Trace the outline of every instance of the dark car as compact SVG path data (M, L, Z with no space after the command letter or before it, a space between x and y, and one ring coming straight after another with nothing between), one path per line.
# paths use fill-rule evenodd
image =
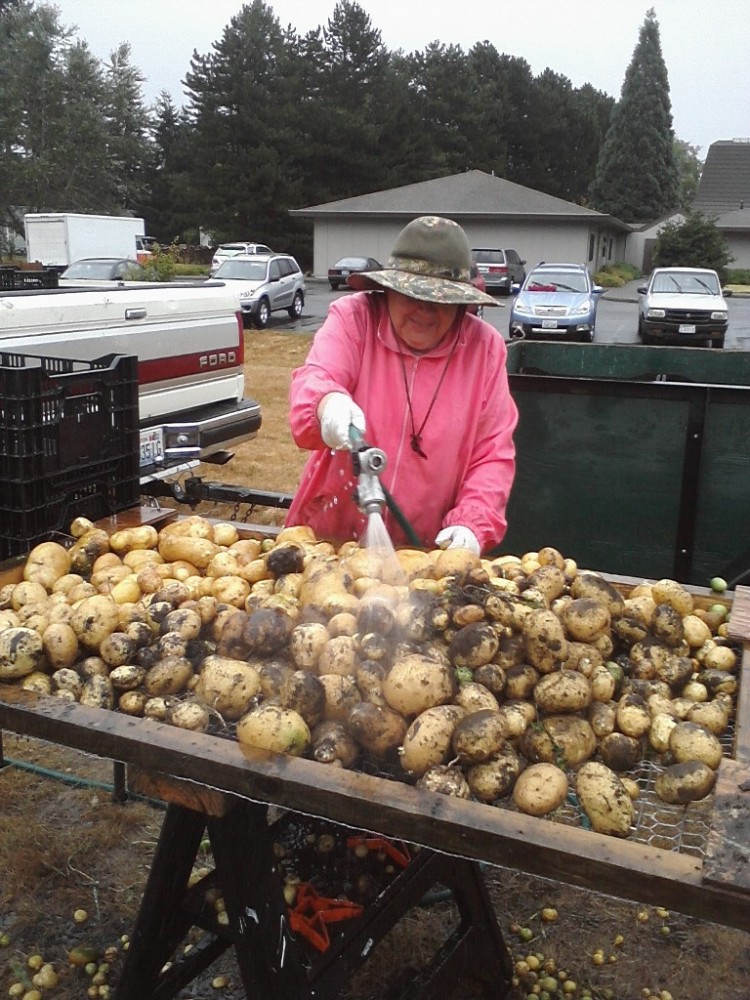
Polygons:
M476 264L472 263L470 269L470 278L473 285L482 292L486 292L486 283ZM483 314L484 307L480 305L470 305L468 311L481 317Z
M342 285L346 285L348 276L352 273L381 269L381 264L375 259L371 257L353 256L347 256L340 259L328 270L327 274L331 289L335 291Z
M541 263L531 270L513 302L510 319L509 334L512 339L519 338L591 342L594 338L597 306L603 288L593 284L589 271L584 265L567 263Z
M143 280L144 270L135 258L85 258L77 261L68 266L61 274L59 280L59 287L66 287L76 285L88 286L94 284L105 287L118 285L126 281L132 281Z
M525 260L521 259L516 250L508 248L474 248L471 252L472 262L476 264L485 282L485 286L488 293L498 292L505 295L511 295L512 285L522 283L525 278Z

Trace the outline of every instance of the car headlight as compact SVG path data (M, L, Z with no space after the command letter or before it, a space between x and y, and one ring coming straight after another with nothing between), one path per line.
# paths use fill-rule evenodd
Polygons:
M665 310L662 308L656 308L650 307L647 312L647 318L652 319L663 319L665 316Z
M579 316L588 315L591 311L591 304L585 300L573 309L571 315L575 316Z
M530 303L517 297L513 307L513 315L518 314L526 316L533 316L534 312L533 308Z
M727 311L719 310L711 312L711 320L720 321L726 321L728 315Z

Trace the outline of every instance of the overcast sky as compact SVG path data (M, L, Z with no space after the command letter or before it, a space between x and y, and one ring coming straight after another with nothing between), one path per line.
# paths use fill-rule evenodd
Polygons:
M548 68L569 78L575 87L588 83L617 99L649 6L655 9L668 76L676 136L700 148L699 157L704 158L711 143L719 139L750 138L750 61L748 40L749 0L519 0L359 0L388 49L421 50L432 41L460 45L466 52L478 41L489 40L499 52L526 59L535 75ZM104 60L123 40L131 44L131 62L144 74L144 97L150 103L165 89L179 107L184 101L182 84L194 50L207 54L243 3L236 0L55 0L64 26L78 26L78 37L85 39L94 55ZM336 0L269 0L282 25L292 24L300 34L328 22Z

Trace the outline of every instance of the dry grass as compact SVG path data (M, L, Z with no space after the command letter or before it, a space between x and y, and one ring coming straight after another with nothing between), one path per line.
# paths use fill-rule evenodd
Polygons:
M75 789L41 775L26 774L11 767L0 772L0 935L6 932L11 940L0 951L0 994L21 978L30 989L29 955L39 951L63 973L60 987L45 994L44 1000L82 1000L88 980L65 962L66 951L75 944L92 944L101 954L132 929L163 813L139 802L115 804L106 790L90 787ZM485 873L503 934L516 959L536 954L566 971L597 1000L643 1000L645 990L667 990L674 1000L742 1000L750 994L750 940L747 934L587 892L505 869L487 869ZM243 483L253 488L293 492L306 456L291 441L287 420L287 397L290 373L305 358L311 336L288 333L248 331L246 335L246 391L262 403L264 424L256 440L238 448L235 460L224 468L203 467L203 478ZM434 942L442 940L448 914L444 904L411 912L375 950L372 960L353 978L341 1000L383 1000L421 954L431 955ZM105 783L112 778L111 764L61 748L5 734L5 755ZM230 953L178 996L192 1000L239 1000L244 994ZM279 524L284 512L272 510L252 514L252 520ZM230 986L219 991L210 982L220 970L230 973ZM541 922L540 911L549 905L557 908L560 917L552 923ZM89 910L89 921L81 927L73 922L72 914L79 906ZM475 1000L467 983L455 987L455 1000ZM115 958L109 981L115 983L119 960ZM522 942L519 931L527 927L532 940ZM596 949L602 949L603 964L594 964ZM520 988L513 996L522 1000L529 990ZM225 508L218 516L231 516L234 512Z

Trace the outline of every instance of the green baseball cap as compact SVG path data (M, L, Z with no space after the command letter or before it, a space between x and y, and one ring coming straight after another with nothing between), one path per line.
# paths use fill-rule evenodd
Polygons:
M348 279L349 286L358 290L391 289L413 298L430 302L455 305L497 305L495 299L472 284L470 272L471 260L469 243L463 228L450 219L437 216L423 216L410 221L398 236L386 267L382 270L351 274Z

